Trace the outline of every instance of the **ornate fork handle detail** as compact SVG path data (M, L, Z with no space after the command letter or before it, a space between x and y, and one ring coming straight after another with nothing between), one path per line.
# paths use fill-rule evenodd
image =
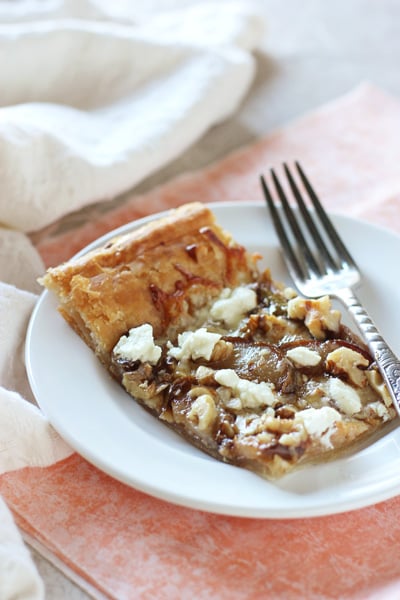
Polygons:
M335 292L334 296L343 302L359 327L375 359L391 395L395 406L400 415L400 362L384 340L370 317L363 307L353 291L349 288L345 288Z

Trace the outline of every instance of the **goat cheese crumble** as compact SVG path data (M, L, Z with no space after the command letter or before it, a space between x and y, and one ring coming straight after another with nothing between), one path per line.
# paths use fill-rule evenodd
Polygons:
M113 353L115 356L134 361L138 360L142 362L148 362L153 365L157 363L161 356L162 351L160 347L154 344L153 329L150 324L144 324L138 327L130 329L128 335L123 335L113 349Z

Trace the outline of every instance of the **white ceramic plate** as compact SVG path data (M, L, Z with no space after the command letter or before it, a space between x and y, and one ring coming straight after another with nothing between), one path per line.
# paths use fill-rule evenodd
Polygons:
M45 291L34 309L27 336L26 353L28 374L37 401L55 428L75 450L96 466L122 482L162 499L190 507L228 515L271 518L291 518L330 514L363 507L400 494L400 429L394 428L368 447L351 456L323 465L307 467L273 484L247 471L221 463L194 448L143 409L111 379L91 352L58 314L54 297ZM399 271L400 237L372 225L342 217L333 217L337 227L363 271L365 280L358 294L395 352L400 355L400 322L398 316L400 301ZM275 278L290 283L280 255L278 242L264 205L251 203L229 204L213 204L213 209L220 223L248 248L262 252ZM118 229L118 233L138 227L145 219ZM114 232L93 243L89 248L104 243Z

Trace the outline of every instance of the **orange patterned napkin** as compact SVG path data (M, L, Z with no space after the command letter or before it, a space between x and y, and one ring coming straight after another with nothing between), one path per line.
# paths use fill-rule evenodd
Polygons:
M256 520L219 516L175 506L148 496L113 480L75 454L47 468L27 468L5 474L0 479L0 492L12 510L20 527L33 542L42 546L96 596L122 600L155 598L159 600L196 599L241 600L257 598L320 600L337 599L396 599L400 597L400 566L395 550L400 540L400 498L394 498L378 505L340 515L307 519ZM107 230L138 217L189 201L244 200L261 199L258 183L259 173L283 160L300 159L329 209L382 224L400 232L400 102L375 88L366 85L229 157L202 172L185 175L143 196L132 197L120 208L73 232L40 241L39 249L47 265L61 261Z

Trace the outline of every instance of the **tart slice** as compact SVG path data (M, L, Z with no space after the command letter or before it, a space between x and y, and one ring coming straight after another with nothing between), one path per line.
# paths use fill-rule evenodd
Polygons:
M104 246L47 271L40 282L57 295L61 314L94 352L110 373L136 401L195 445L220 460L249 469L273 480L303 464L328 460L340 452L354 448L397 415L388 392L367 348L355 334L342 324L340 313L332 307L329 296L314 300L301 298L292 290L275 283L269 272L257 269L258 255L252 255L217 224L210 209L198 202L184 206L127 234L113 239Z

